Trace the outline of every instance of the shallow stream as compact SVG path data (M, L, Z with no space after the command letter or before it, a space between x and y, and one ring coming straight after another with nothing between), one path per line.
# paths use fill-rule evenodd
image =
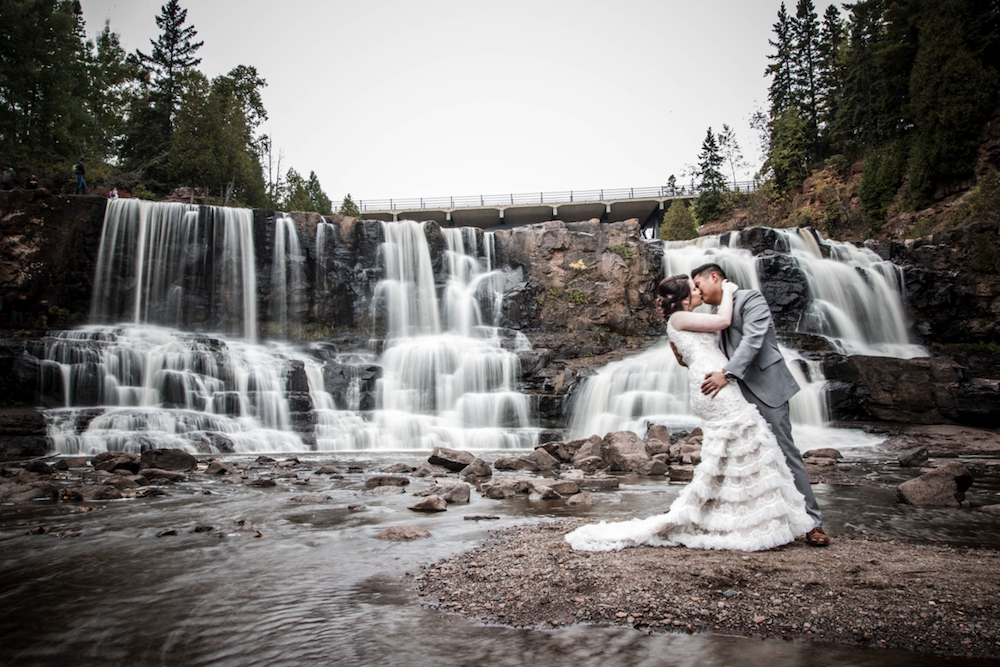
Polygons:
M0 507L0 664L9 665L486 665L563 664L588 665L977 665L990 663L896 651L703 635L648 635L631 629L584 626L542 629L514 629L491 626L424 607L408 581L423 565L482 543L491 529L529 521L584 516L600 519L649 515L666 508L682 486L661 480L623 475L619 490L595 491L593 508L569 508L560 501L494 501L477 496L440 514L422 515L406 509L428 482L414 478L404 495L375 495L362 489L365 477L399 460L414 465L427 459L412 453L299 455L303 466L292 468L307 485L283 478L274 488L257 488L198 477L167 488L169 497L83 503L45 501ZM831 535L870 533L919 541L1000 547L1000 523L973 509L919 509L895 504L894 485L918 471L894 471L872 454L854 459L857 478L879 470L884 484L815 487ZM993 461L969 459L977 480L968 497L974 506L1000 502L1000 469ZM418 525L432 532L431 538L405 544L373 539L385 525ZM364 468L339 480L310 474L319 464ZM299 494L327 494L331 501L297 504L290 499ZM227 457L242 467L255 457ZM472 515L498 516L498 520L463 520ZM46 527L45 535L27 534L38 525ZM351 503L363 503L364 510L347 510ZM177 535L156 536L167 529Z

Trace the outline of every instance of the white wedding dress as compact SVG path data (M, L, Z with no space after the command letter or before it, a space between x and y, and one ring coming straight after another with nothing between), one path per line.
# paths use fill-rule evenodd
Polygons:
M706 373L720 370L726 362L715 333L679 331L668 325L667 334L687 364L692 407L702 419L703 438L701 461L696 467L692 481L684 488L665 514L628 521L585 525L566 535L565 539L574 549L584 551L611 551L639 545L666 546L682 545L693 548L758 551L788 543L812 529L815 524L806 512L804 497L797 489L775 437L755 406L746 401L736 383L727 384L713 399L701 393L700 387Z

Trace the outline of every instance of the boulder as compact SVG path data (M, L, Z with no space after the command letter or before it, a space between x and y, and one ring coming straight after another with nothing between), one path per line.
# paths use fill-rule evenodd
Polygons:
M827 458L831 458L837 460L843 458L839 450L832 448L819 448L806 451L802 455L803 459L818 457Z
M218 460L214 460L209 463L205 471L205 474L213 475L224 474L233 474L237 472L236 468L224 462Z
M644 475L649 476L665 476L669 471L669 465L660 459L654 458L648 462L640 472Z
M376 539L392 541L410 541L430 537L430 533L425 529L414 526L409 526L404 525L400 526L391 526L386 528L377 534Z
M416 467L400 462L383 468L380 472L390 474L407 474L414 471Z
M91 463L96 470L112 471L118 469L124 469L136 474L142 467L159 467L148 465L140 465L140 456L130 452L110 451L98 454L92 459Z
M55 469L51 466L43 461L37 460L32 460L24 463L23 468L24 470L41 475L50 475L55 473Z
M536 446L536 450L543 450L552 457L561 462L571 462L574 453L565 447L566 443L559 441L554 441L541 444Z
M549 471L558 469L560 465L560 461L549 453L544 449L538 448L525 458L535 464L535 470L540 471Z
M599 456L589 456L574 460L573 464L580 470L587 473L593 473L598 471L607 467L603 459Z
M553 489L552 487L543 485L533 485L528 497L531 500L540 500L561 499L563 496Z
M88 501L111 500L123 498L121 492L115 486L102 485L87 485L80 487L79 492L83 499Z
M927 463L929 459L929 451L927 447L923 446L918 446L902 452L898 455L898 461L900 466L907 467L920 467Z
M408 478L402 476L388 475L374 475L365 480L365 488L369 489L373 489L380 486L396 486L401 487L409 484L410 482Z
M589 506L593 504L593 497L591 492L582 492L573 495L566 499L566 505L577 506Z
M473 462L476 457L472 454L468 452L440 447L435 447L428 459L429 464L442 467L452 472L458 472Z
M419 477L425 477L430 476L435 477L448 475L451 471L447 468L441 466L428 463L424 463L419 466L412 472L412 476Z
M431 495L410 506L409 509L413 511L426 512L437 512L446 511L447 507L447 503L442 497L435 495Z
M519 494L525 494L530 492L532 479L518 476L498 476L493 478L489 481L479 486L479 490L480 494L487 498L501 500L512 498Z
M651 456L664 453L668 453L671 443L669 431L665 426L658 424L650 427L646 439L646 452Z
M158 481L164 481L174 483L179 482L183 482L187 480L187 476L182 473L153 468L143 468L138 473L151 482Z
M993 504L991 505L985 505L978 508L982 511L996 516L1000 516L1000 504Z
M669 467L668 474L671 481L676 481L687 482L693 480L694 469L694 465L670 465Z
M470 501L470 497L471 485L465 482L449 479L441 479L433 485L415 494L419 496L429 496L434 495L439 496L445 500L448 504L461 503L466 503Z
M697 427L688 434L688 435L676 441L676 444L683 446L686 445L692 445L701 446L703 438L703 432L701 427Z
M464 479L469 480L475 480L481 478L488 478L492 476L493 472L489 465L479 458L476 458L474 461L460 471L459 475Z
M582 441L576 441L581 443L573 457L572 461L575 466L579 467L578 462L583 459L593 457L601 457L601 449L602 437L594 435L587 439Z
M539 478L531 480L531 485L534 490L538 491L543 488L551 489L561 496L576 494L580 492L579 484L573 480L568 480L544 478Z
M149 481L141 475L112 475L104 480L103 484L112 486L120 490L131 489L149 485Z
M938 468L900 484L897 488L897 496L900 502L918 506L960 506L965 499L965 492L973 484L973 479L968 469L959 461L947 461Z
M620 431L607 434L601 442L601 456L613 471L622 471L639 472L647 465L651 458L645 449L645 443L634 433L630 431Z
M315 474L324 474L338 477L338 478L343 476L337 467L325 465L318 468L315 472Z
M197 467L197 459L189 453L179 449L153 449L143 452L141 458L141 463L143 468L155 468L164 470L184 472L195 470Z
M537 465L532 461L526 458L512 457L501 457L494 462L494 468L499 471L507 470L512 471L526 471L533 472L538 470Z
M618 478L607 476L595 476L576 481L580 489L604 489L619 488L620 484Z

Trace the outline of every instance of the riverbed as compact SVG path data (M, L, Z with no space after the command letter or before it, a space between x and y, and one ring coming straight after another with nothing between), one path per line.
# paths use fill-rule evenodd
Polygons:
M490 500L473 493L472 501L429 516L408 510L416 492L431 483L414 477L403 495L377 495L363 489L365 478L396 461L416 465L426 460L426 452L303 454L274 487L260 488L195 474L188 481L164 487L169 496L97 502L38 501L0 507L0 636L4 636L1 663L8 665L300 665L304 664L519 665L537 661L579 665L690 665L767 664L898 665L983 664L987 661L919 653L803 641L765 640L685 632L653 633L628 627L582 625L515 628L489 624L424 605L416 584L426 566L474 549L490 539L490 530L558 519L613 519L651 514L666 508L682 486L663 479L622 475L619 489L595 492L592 507L569 507L562 501ZM895 503L895 484L920 472L885 465L888 457L872 452L853 456L855 485L814 487L826 514L827 531L836 537L896 539L914 543L1000 548L1000 520L975 508L1000 502L1000 469L992 459L964 459L978 479L968 495L971 508L919 509ZM432 537L412 542L384 542L374 535L390 525L414 525L428 530ZM334 465L344 471L342 479L313 473L321 465ZM253 457L223 457L235 466L251 466ZM328 495L329 500L294 502L300 495ZM72 469L69 475L90 475L86 469Z

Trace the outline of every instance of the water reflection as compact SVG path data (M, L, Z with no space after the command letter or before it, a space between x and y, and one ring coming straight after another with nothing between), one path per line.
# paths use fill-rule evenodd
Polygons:
M0 507L0 631L5 665L301 665L305 664L522 665L538 661L592 665L941 665L946 659L903 652L698 635L646 635L632 629L583 626L542 631L485 626L466 618L421 607L405 582L423 564L479 545L494 527L516 525L526 520L586 515L598 518L645 515L667 507L681 487L651 478L623 475L620 489L597 493L593 508L569 508L560 502L492 501L474 495L472 502L437 515L418 515L405 509L427 483L414 479L406 494L381 496L363 492L364 473L347 474L339 481L306 474L320 462L363 466L370 471L399 460L417 464L422 456L368 453L360 457L314 458L299 477L310 479L307 486L280 479L279 487L261 489L212 481L171 486L168 498L94 503L95 511L81 511L82 504L44 502ZM832 533L856 533L863 530L961 542L974 510L916 510L895 505L891 487L831 487L817 486ZM383 526L413 524L430 530L432 538L411 543L387 543L372 538ZM981 503L1000 490L996 474L979 478L969 499ZM1000 527L976 526L980 541L1000 545ZM329 502L303 504L290 501L298 493L328 494ZM499 521L464 521L464 515L499 515ZM45 525L49 535L26 535L34 525ZM367 509L350 511L346 505L361 502ZM157 537L160 531L173 528L178 535ZM861 462L859 476L876 464ZM952 664L989 664L985 661L956 661ZM56 537L79 530L80 537Z

